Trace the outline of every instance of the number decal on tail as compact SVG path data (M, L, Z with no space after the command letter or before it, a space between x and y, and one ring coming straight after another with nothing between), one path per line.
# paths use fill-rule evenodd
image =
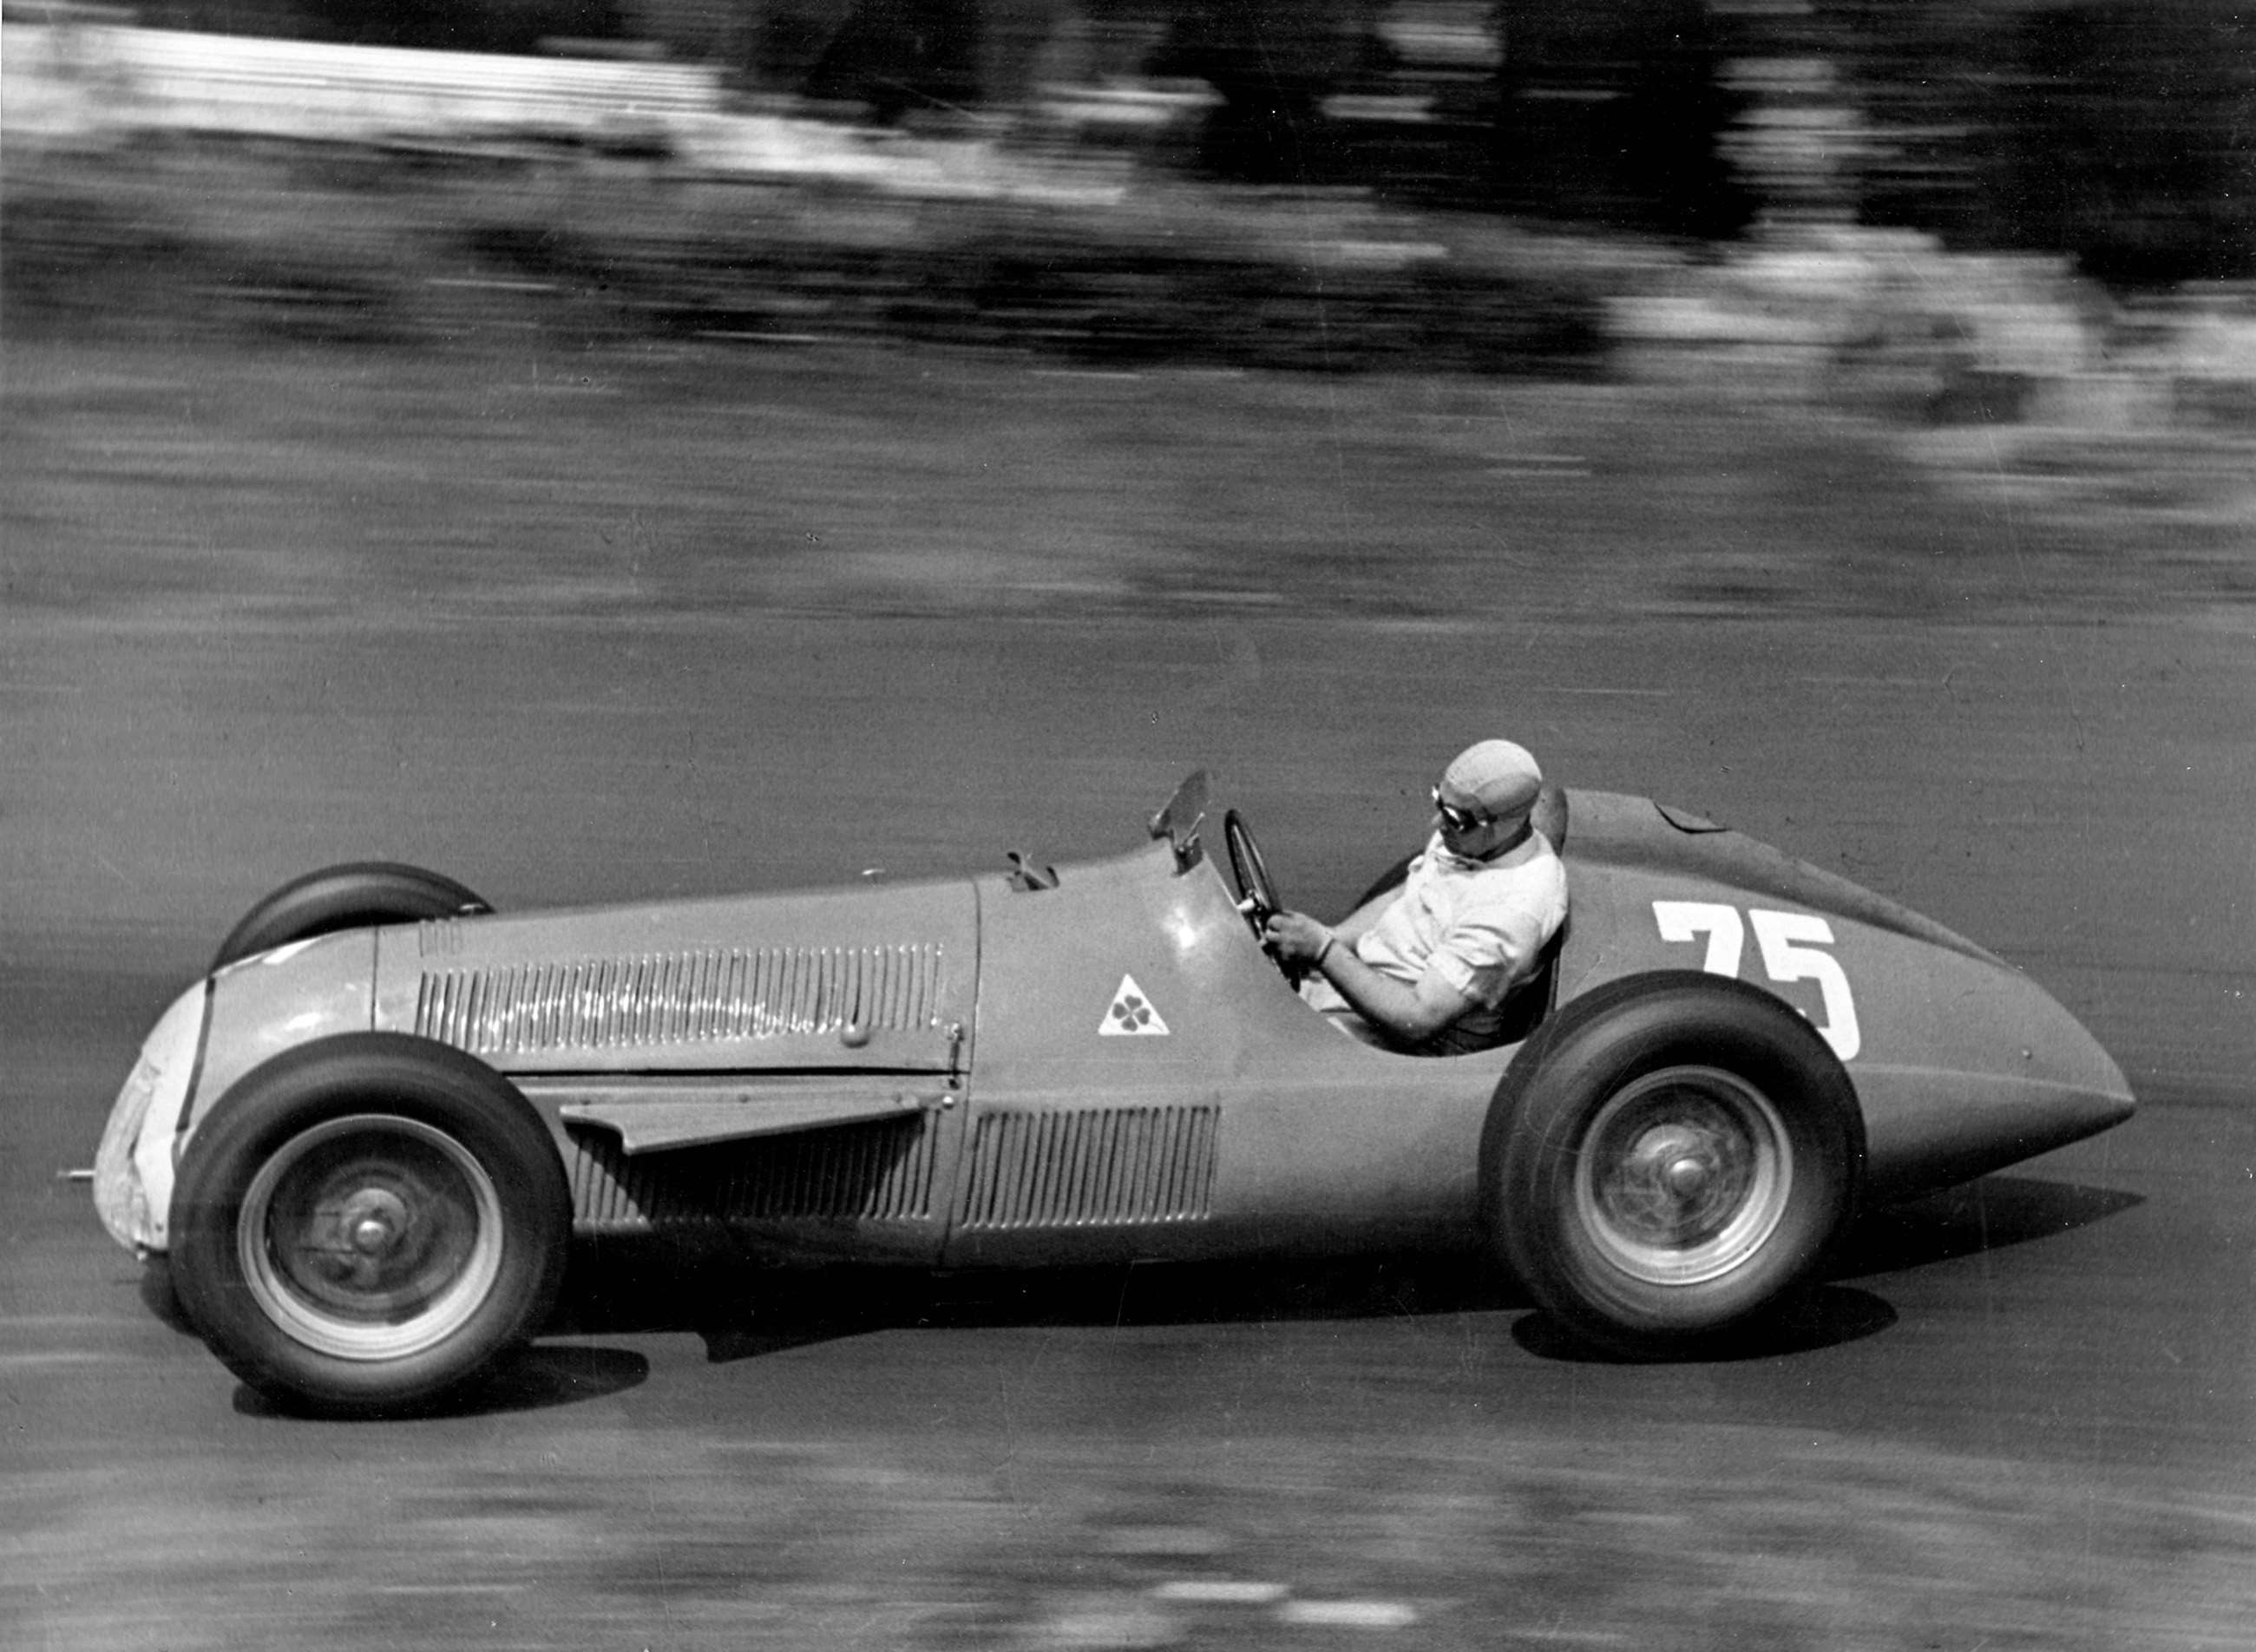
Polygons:
M1773 982L1815 981L1821 995L1825 1020L1816 1027L1843 1062L1853 1059L1861 1048L1861 1031L1850 981L1837 957L1821 949L1835 942L1829 921L1815 914L1750 908L1744 922L1738 909L1723 903L1655 900L1653 907L1660 939L1671 942L1707 942L1701 967L1707 972L1738 978L1748 925L1752 925L1765 972Z

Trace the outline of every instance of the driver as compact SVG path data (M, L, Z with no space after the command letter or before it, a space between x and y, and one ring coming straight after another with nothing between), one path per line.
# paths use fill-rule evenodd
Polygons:
M1432 789L1435 830L1398 889L1376 896L1334 928L1295 911L1273 914L1262 942L1287 968L1304 971L1301 996L1364 1041L1423 1055L1458 1054L1491 1047L1501 1037L1503 1004L1513 987L1531 976L1568 914L1565 870L1549 841L1530 823L1542 783L1540 767L1527 750L1509 740L1491 738L1461 752Z

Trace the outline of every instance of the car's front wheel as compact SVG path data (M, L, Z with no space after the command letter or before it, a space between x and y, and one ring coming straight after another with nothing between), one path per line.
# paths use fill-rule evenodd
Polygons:
M1548 1311L1595 1342L1639 1353L1686 1352L1764 1313L1807 1281L1855 1210L1865 1155L1862 1116L1843 1066L1807 1022L1777 998L1742 983L1696 972L1668 971L1614 982L1569 1004L1521 1052L1499 1087L1484 1143L1484 1204L1491 1234L1508 1265Z
M539 1117L503 1078L462 1052L399 1034L364 1033L315 1041L272 1059L234 1085L186 1152L173 1199L172 1273L188 1317L224 1363L254 1387L292 1408L332 1415L364 1415L421 1407L450 1394L485 1373L497 1356L530 1336L555 1300L570 1232L570 1198L558 1156Z

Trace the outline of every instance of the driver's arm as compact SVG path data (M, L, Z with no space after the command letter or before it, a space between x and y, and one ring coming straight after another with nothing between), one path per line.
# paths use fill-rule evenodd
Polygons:
M1406 1044L1421 1044L1449 1026L1473 1007L1474 1000L1429 969L1414 983L1406 983L1376 971L1360 958L1344 939L1329 947L1318 970L1365 1020L1382 1026Z
M1392 887L1375 895L1333 928L1333 932L1341 945L1350 948L1366 934L1400 892L1399 887Z
M1428 968L1415 983L1406 983L1373 969L1357 955L1346 925L1336 931L1300 913L1280 912L1270 917L1264 942L1283 962L1320 972L1359 1014L1407 1044L1421 1043L1456 1021L1475 1006L1473 999Z

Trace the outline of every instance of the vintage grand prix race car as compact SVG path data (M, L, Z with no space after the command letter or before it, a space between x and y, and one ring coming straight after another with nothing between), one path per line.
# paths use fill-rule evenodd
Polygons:
M103 1133L95 1178L99 1215L119 1242L167 1263L188 1323L245 1382L297 1409L363 1414L425 1404L462 1387L541 1327L575 1235L722 1233L765 1260L969 1267L1485 1248L1558 1320L1597 1342L1660 1353L1699 1349L1807 1283L1862 1200L1917 1195L2090 1134L2127 1118L2134 1102L2114 1062L2046 992L1974 943L1873 893L1680 810L1625 794L1546 790L1535 820L1567 858L1572 908L1505 1045L1450 1058L1397 1053L1347 1037L1297 995L1256 937L1278 896L1243 822L1223 819L1233 892L1202 843L1206 777L1187 780L1135 852L1054 871L1028 865L961 880L501 916L446 878L384 863L334 868L286 886L253 909L150 1034Z

